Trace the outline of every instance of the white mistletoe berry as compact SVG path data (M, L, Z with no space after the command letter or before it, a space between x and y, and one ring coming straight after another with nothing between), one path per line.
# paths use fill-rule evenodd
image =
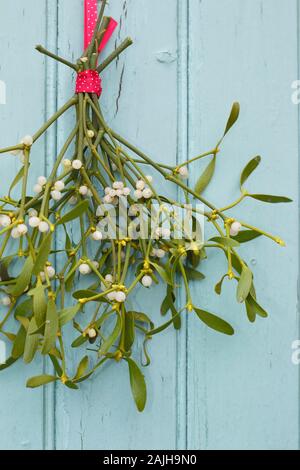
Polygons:
M77 160L73 160L72 165L73 169L78 170L80 170L82 167L82 162L80 160L76 159Z
M96 269L99 269L100 264L96 261L92 261L92 263Z
M33 137L29 135L24 136L21 142L25 145L29 147L31 147L33 144Z
M117 191L114 189L110 189L107 195L108 195L112 198L114 198L116 195Z
M29 209L28 213L29 217L37 217L38 215L38 211L32 208L30 209Z
M149 276L147 275L142 278L142 282L143 286L147 288L151 287L151 286L153 282L152 278Z
M109 195L106 195L103 199L104 203L105 203L109 204L113 202L113 198Z
M65 159L62 161L62 165L67 169L71 167L72 165L72 164L71 160L67 159Z
M117 181L113 183L113 189L120 190L118 189L123 189L124 187L124 183L121 181Z
M107 274L105 277L105 281L110 284L112 284L114 280L113 276L111 274Z
M95 328L90 328L88 331L88 335L90 339L93 339L97 337L97 330L96 332Z
M129 196L131 192L131 189L127 187L126 186L123 190L123 195L125 196Z
M141 199L143 198L143 194L142 190L136 190L134 193L134 195L136 199Z
M126 294L124 292L120 291L115 294L115 300L120 303L121 303L125 302L126 298Z
M150 175L146 175L145 179L146 179L148 183L152 183L153 181L153 177Z
M106 187L104 191L105 195L109 195L112 188L108 187Z
M21 236L26 235L28 231L28 227L24 224L19 224L17 227L18 232L20 235Z
M33 189L34 193L38 194L42 192L43 189L41 185L40 184L36 184Z
M87 135L89 138L93 138L95 136L94 131L90 130L87 131Z
M49 231L50 228L47 222L43 221L39 224L38 228L41 233L45 233Z
M144 181L142 180L140 180L136 182L136 189L142 191L143 191L146 185Z
M161 249L157 249L156 252L156 256L159 258L163 258L166 254L166 252L165 251Z
M93 234L92 232L91 238L95 241L101 241L103 238L103 233L102 235L101 231L96 230Z
M88 187L84 185L79 188L79 192L82 196L86 196L88 193Z
M58 201L62 198L62 193L60 191L56 190L52 191L51 192L51 196L53 200Z
M40 186L44 186L46 184L47 180L45 176L40 176L39 178L38 176L37 182Z
M10 226L11 224L11 218L9 216L5 215L1 215L0 218L0 226L4 227L5 228Z
M13 239L17 239L21 237L21 234L19 232L17 227L14 227L11 232L11 236Z
M116 299L116 293L117 292L113 291L107 294L107 296L108 300L113 301Z
M146 199L148 199L152 198L153 194L152 190L150 188L146 188L145 190L144 188L142 195L143 193L143 197Z
M46 271L49 278L52 279L54 278L56 273L55 269L51 266L47 266Z
M10 297L8 296L5 296L1 297L1 304L4 306L10 306L12 302Z
M179 174L183 179L187 179L189 176L189 172L187 166L184 166L179 168Z
M232 236L236 236L240 232L242 225L238 222L236 221L232 223L230 227L230 235Z
M83 275L87 275L91 273L91 269L89 265L85 263L84 263L79 266L79 272Z
M123 191L125 190L121 189L117 189L119 190L116 190L116 196L119 197L123 196Z
M58 180L58 181L55 182L54 186L55 190L60 191L62 191L65 187L65 185L63 181Z

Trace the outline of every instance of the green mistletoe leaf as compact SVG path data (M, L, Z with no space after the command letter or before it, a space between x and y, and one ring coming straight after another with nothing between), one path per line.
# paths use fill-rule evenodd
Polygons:
M40 272L44 271L46 262L48 261L48 258L51 250L52 240L52 234L50 231L45 237L42 242L39 249L34 265L33 272L36 276L40 274Z
M75 292L72 294L73 298L77 300L82 299L87 299L95 296L100 293L98 292L88 289L86 290L79 290ZM100 298L95 301L99 302Z
M9 188L8 195L8 197L11 197L11 193L14 188L19 182L22 178L23 178L24 174L25 167L23 165L13 180Z
M114 344L120 335L122 326L122 322L119 313L117 316L115 325L113 330L110 336L104 340L104 341L98 353L99 356L105 355L110 349Z
M250 292L252 286L253 276L253 275L250 269L245 265L243 265L241 274L237 289L237 299L239 303L243 303L247 298Z
M36 322L34 318L33 317L30 321L27 332L23 358L25 363L29 363L32 362L38 348L39 342L39 334L33 334L37 329L38 328Z
M49 356L53 365L54 368L58 376L61 377L63 375L63 371L58 361L57 356L56 358L53 354L49 354Z
M17 277L15 285L7 289L10 295L14 296L12 297L17 297L21 296L28 287L29 286L32 274L33 266L33 260L31 256L29 256L26 260L24 264L21 272L19 276Z
M47 375L39 375L41 376L37 376L30 378L27 382L26 387L29 388L37 388L41 386L48 385L46 384L52 383L58 380L59 379L55 376Z
M261 194L249 194L248 196L259 201L267 203L273 203L271 204L278 203L288 203L293 202L293 200L287 197L282 196L278 196Z
M231 325L224 320L217 316L206 311L196 308L194 308L195 311L199 319L209 327L214 330L227 335L232 335L234 334L234 330Z
M262 234L253 230L242 230L244 231L240 231L234 238L238 243L243 244L241 243L246 243L255 239L262 236Z
M257 156L251 160L246 166L243 171L241 175L240 182L240 187L242 188L244 184L249 177L255 170L259 165L261 161L261 157L259 156Z
M40 281L39 281L36 288L31 291L29 295L32 295L33 301L33 311L34 315L38 328L39 328L44 324L46 320L47 302L45 294L45 285L44 287Z
M154 329L150 329L152 330L148 331L147 336L150 337L155 335L163 331L169 327L173 322L174 324L174 319L176 322L177 317L179 317L180 313L181 312L177 312L176 315L172 316L174 317L168 321L160 326Z
M147 399L147 392L145 380L144 376L135 362L132 359L128 358L126 360L128 364L131 389L134 400L136 405L139 412L143 411L145 407Z
M217 295L221 295L223 282L224 282L225 278L228 277L228 274L225 274L221 279L216 285L215 287L215 291Z
M17 359L23 355L25 346L26 336L27 333L25 328L21 325L21 326L17 334L15 341L14 341L11 354L12 358Z
M57 311L55 302L53 299L49 299L48 304L46 318L46 323L44 337L44 341L42 347L42 354L45 355L49 353L55 344L59 328L59 324Z
M87 356L85 356L80 362L78 366L77 371L75 375L73 380L77 380L83 377L85 374L87 370L89 363L89 357Z
M132 311L133 312L129 312L132 313L135 321L138 322L144 323L148 324L151 329L155 328L154 327L154 325L150 318L145 314L146 313Z
M14 363L18 360L12 357L11 357L9 358L8 358L6 362L4 364L0 364L0 371L2 371L8 368L14 364Z
M31 298L29 299L27 299L21 303L19 303L15 309L14 316L15 318L20 317L28 317L32 315L33 307L33 303Z
M64 385L68 388L75 390L77 390L80 388L74 383L73 382L73 381L68 380Z
M209 240L210 241L221 244L222 245L228 248L228 247L230 248L239 247L239 242L229 237L214 237Z
M57 225L61 225L71 221L79 217L86 212L89 206L89 202L88 200L84 200L79 203L75 208L63 216L57 223Z
M198 271L194 269L187 266L184 267L188 280L195 280L200 281L205 279L205 275Z
M79 303L74 306L69 308L64 309L58 312L59 319L59 323L60 327L61 327L73 320L79 311L81 307L81 306Z
M224 137L234 125L238 119L239 117L240 109L240 105L238 102L234 102L231 111L224 133Z
M134 316L132 312L125 312L125 316L124 335L124 347L126 352L130 351L134 342L135 338L135 329Z
M207 166L195 185L195 192L200 195L202 194L212 180L215 170L216 162L216 158L215 154L213 158L211 161Z
M268 317L268 313L260 306L254 297L250 293L247 298L245 302L246 309L248 318L250 322L254 322L256 318L257 314L258 315L263 318L267 318Z
M167 269L164 267L156 263L152 262L150 264L152 265L159 275L167 284L172 285L173 285L170 275Z
M181 318L176 314L178 313L175 306L175 302L176 298L172 288L173 287L169 286L167 288L167 294L164 300L161 305L161 312L162 316L165 316L168 311L171 310L171 313L173 317L174 328L178 331L181 327Z

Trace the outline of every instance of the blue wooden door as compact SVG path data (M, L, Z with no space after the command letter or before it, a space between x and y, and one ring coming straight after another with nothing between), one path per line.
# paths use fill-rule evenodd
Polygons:
M241 102L241 119L222 147L214 184L206 192L216 205L229 203L237 196L240 171L252 156L262 155L264 163L251 181L251 191L286 194L295 200L289 207L275 207L246 201L236 214L254 224L280 234L288 245L284 250L262 238L242 249L256 276L260 296L271 316L250 325L244 311L234 300L233 286L228 282L220 298L214 294L213 287L224 272L223 261L216 253L204 269L208 279L192 289L197 303L219 312L235 326L236 336L228 338L209 331L192 316L187 317L182 330L178 335L169 329L151 343L152 365L145 372L149 393L147 409L142 415L137 413L130 396L127 372L121 365L105 368L78 392L55 386L33 391L25 388L25 380L47 366L38 361L26 370L20 363L0 375L0 449L7 449L297 449L299 440L299 366L292 363L292 343L299 338L297 293L298 259L298 178L299 108L291 101L292 83L299 78L298 36L299 20L297 0L121 0L110 2L109 11L121 24L111 48L127 35L133 36L134 44L104 75L103 109L111 124L156 159L175 164L214 146L222 131L233 101ZM41 57L34 50L35 44L42 43L49 49L75 60L82 50L82 26L83 6L81 0L0 0L0 147L13 144L27 133L32 133L73 93L74 79L65 68ZM48 171L68 131L68 124L63 124L51 129L36 155L32 179ZM1 196L18 168L18 161L11 155L1 155ZM159 295L157 290L157 303L151 297L143 301L148 313L158 319ZM197 174L193 174L189 184L194 185Z

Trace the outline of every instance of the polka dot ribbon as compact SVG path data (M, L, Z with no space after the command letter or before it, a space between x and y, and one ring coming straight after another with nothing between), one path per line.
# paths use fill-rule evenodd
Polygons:
M97 71L93 70L87 70L78 73L76 84L76 93L93 93L100 97L102 90L101 79ZM97 21L98 12L97 9L97 0L84 0L84 50L88 47L92 39ZM112 18L111 18L103 38L99 47L99 53L104 49L111 37L118 23Z
M87 70L78 73L76 83L76 93L90 93L97 94L98 97L100 97L102 90L101 79L97 71L95 70Z

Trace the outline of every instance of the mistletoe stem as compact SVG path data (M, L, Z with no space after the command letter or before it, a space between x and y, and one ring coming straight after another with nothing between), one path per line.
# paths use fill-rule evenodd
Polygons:
M78 66L55 54L51 52L46 49L41 45L37 45L35 49L42 54L43 54L71 68L76 71L78 71Z
M99 74L111 64L120 54L130 46L133 44L132 38L128 37L118 46L116 50L112 53L98 66L97 70Z
M62 115L70 108L75 105L78 101L78 96L74 95L71 99L56 112L33 136L33 142L37 141L52 124Z
M24 172L22 186L21 204L20 211L20 216L21 220L24 216L24 213L26 201L26 194L28 177L30 161L29 163L30 151L30 149L26 148L25 147L24 154L25 161L24 164Z

